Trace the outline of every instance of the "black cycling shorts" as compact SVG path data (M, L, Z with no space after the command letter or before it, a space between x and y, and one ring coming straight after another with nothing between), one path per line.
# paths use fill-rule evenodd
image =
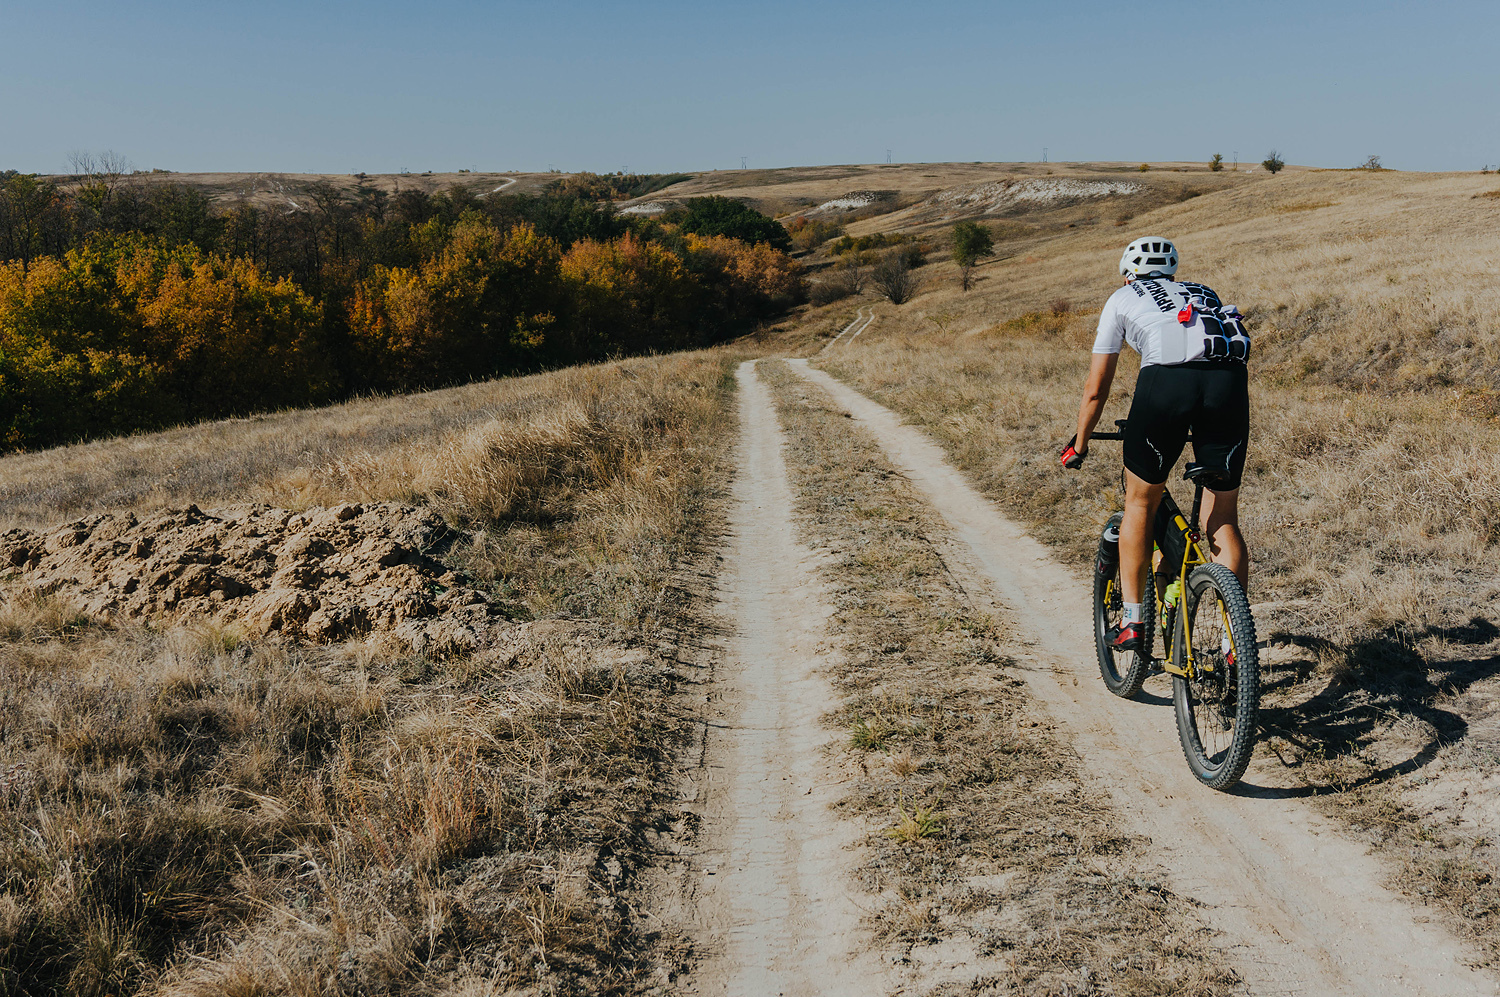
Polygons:
M1227 470L1228 481L1219 490L1230 490L1240 487L1249 430L1249 409L1246 366L1242 363L1198 361L1177 365L1149 365L1140 370L1124 436L1123 453L1125 468L1153 485L1164 483L1181 454L1190 432L1194 438L1195 461L1210 468Z

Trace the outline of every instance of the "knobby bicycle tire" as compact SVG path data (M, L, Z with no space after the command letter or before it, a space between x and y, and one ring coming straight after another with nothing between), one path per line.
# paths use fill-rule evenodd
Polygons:
M1176 661L1186 660L1186 631L1191 627L1195 659L1213 667L1197 670L1193 680L1174 675L1173 698L1178 729L1184 754L1195 777L1212 789L1227 790L1241 779L1250 761L1255 740L1260 688L1257 639L1248 601L1235 575L1225 566L1213 562L1193 569L1185 590L1176 637ZM1236 659L1231 662L1222 650L1222 628L1226 622ZM1206 609L1206 619L1200 621L1199 608Z
M1154 601L1148 597L1143 601L1144 619L1143 649L1136 652L1128 652L1118 658L1109 645L1107 633L1110 628L1119 624L1122 602L1120 595L1118 562L1108 565L1096 553L1093 574L1094 625L1096 637L1096 648L1101 676L1108 690L1122 698L1132 698L1139 692L1148 674L1154 637ZM1120 516L1117 512L1106 526L1117 526Z

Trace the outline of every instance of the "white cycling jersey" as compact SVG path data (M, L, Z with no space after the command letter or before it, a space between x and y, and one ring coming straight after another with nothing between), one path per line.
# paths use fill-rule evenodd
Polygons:
M1100 318L1093 353L1118 354L1126 341L1141 354L1141 366L1174 365L1200 360L1245 361L1249 351L1249 338L1237 310L1223 307L1217 295L1204 285L1161 278L1137 279L1115 291L1107 301Z

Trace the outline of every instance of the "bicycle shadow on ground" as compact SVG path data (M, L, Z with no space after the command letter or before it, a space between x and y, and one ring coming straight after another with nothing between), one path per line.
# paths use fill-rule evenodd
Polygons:
M1320 637L1283 630L1270 633L1269 647L1295 648L1298 653L1263 666L1258 757L1265 752L1303 785L1290 787L1262 786L1242 782L1236 793L1254 798L1297 798L1354 790L1414 772L1429 764L1443 747L1462 740L1469 734L1469 719L1454 704L1474 686L1500 675L1500 626L1478 616L1459 626L1432 626L1412 631L1392 629L1343 647ZM1418 647L1436 651L1425 657Z

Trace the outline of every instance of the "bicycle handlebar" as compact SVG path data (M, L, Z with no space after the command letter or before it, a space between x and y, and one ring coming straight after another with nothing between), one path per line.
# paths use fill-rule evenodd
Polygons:
M1110 433L1108 432L1102 433L1096 432L1090 435L1090 439L1120 440L1124 440L1124 429L1128 420L1119 419L1114 421L1118 431Z

